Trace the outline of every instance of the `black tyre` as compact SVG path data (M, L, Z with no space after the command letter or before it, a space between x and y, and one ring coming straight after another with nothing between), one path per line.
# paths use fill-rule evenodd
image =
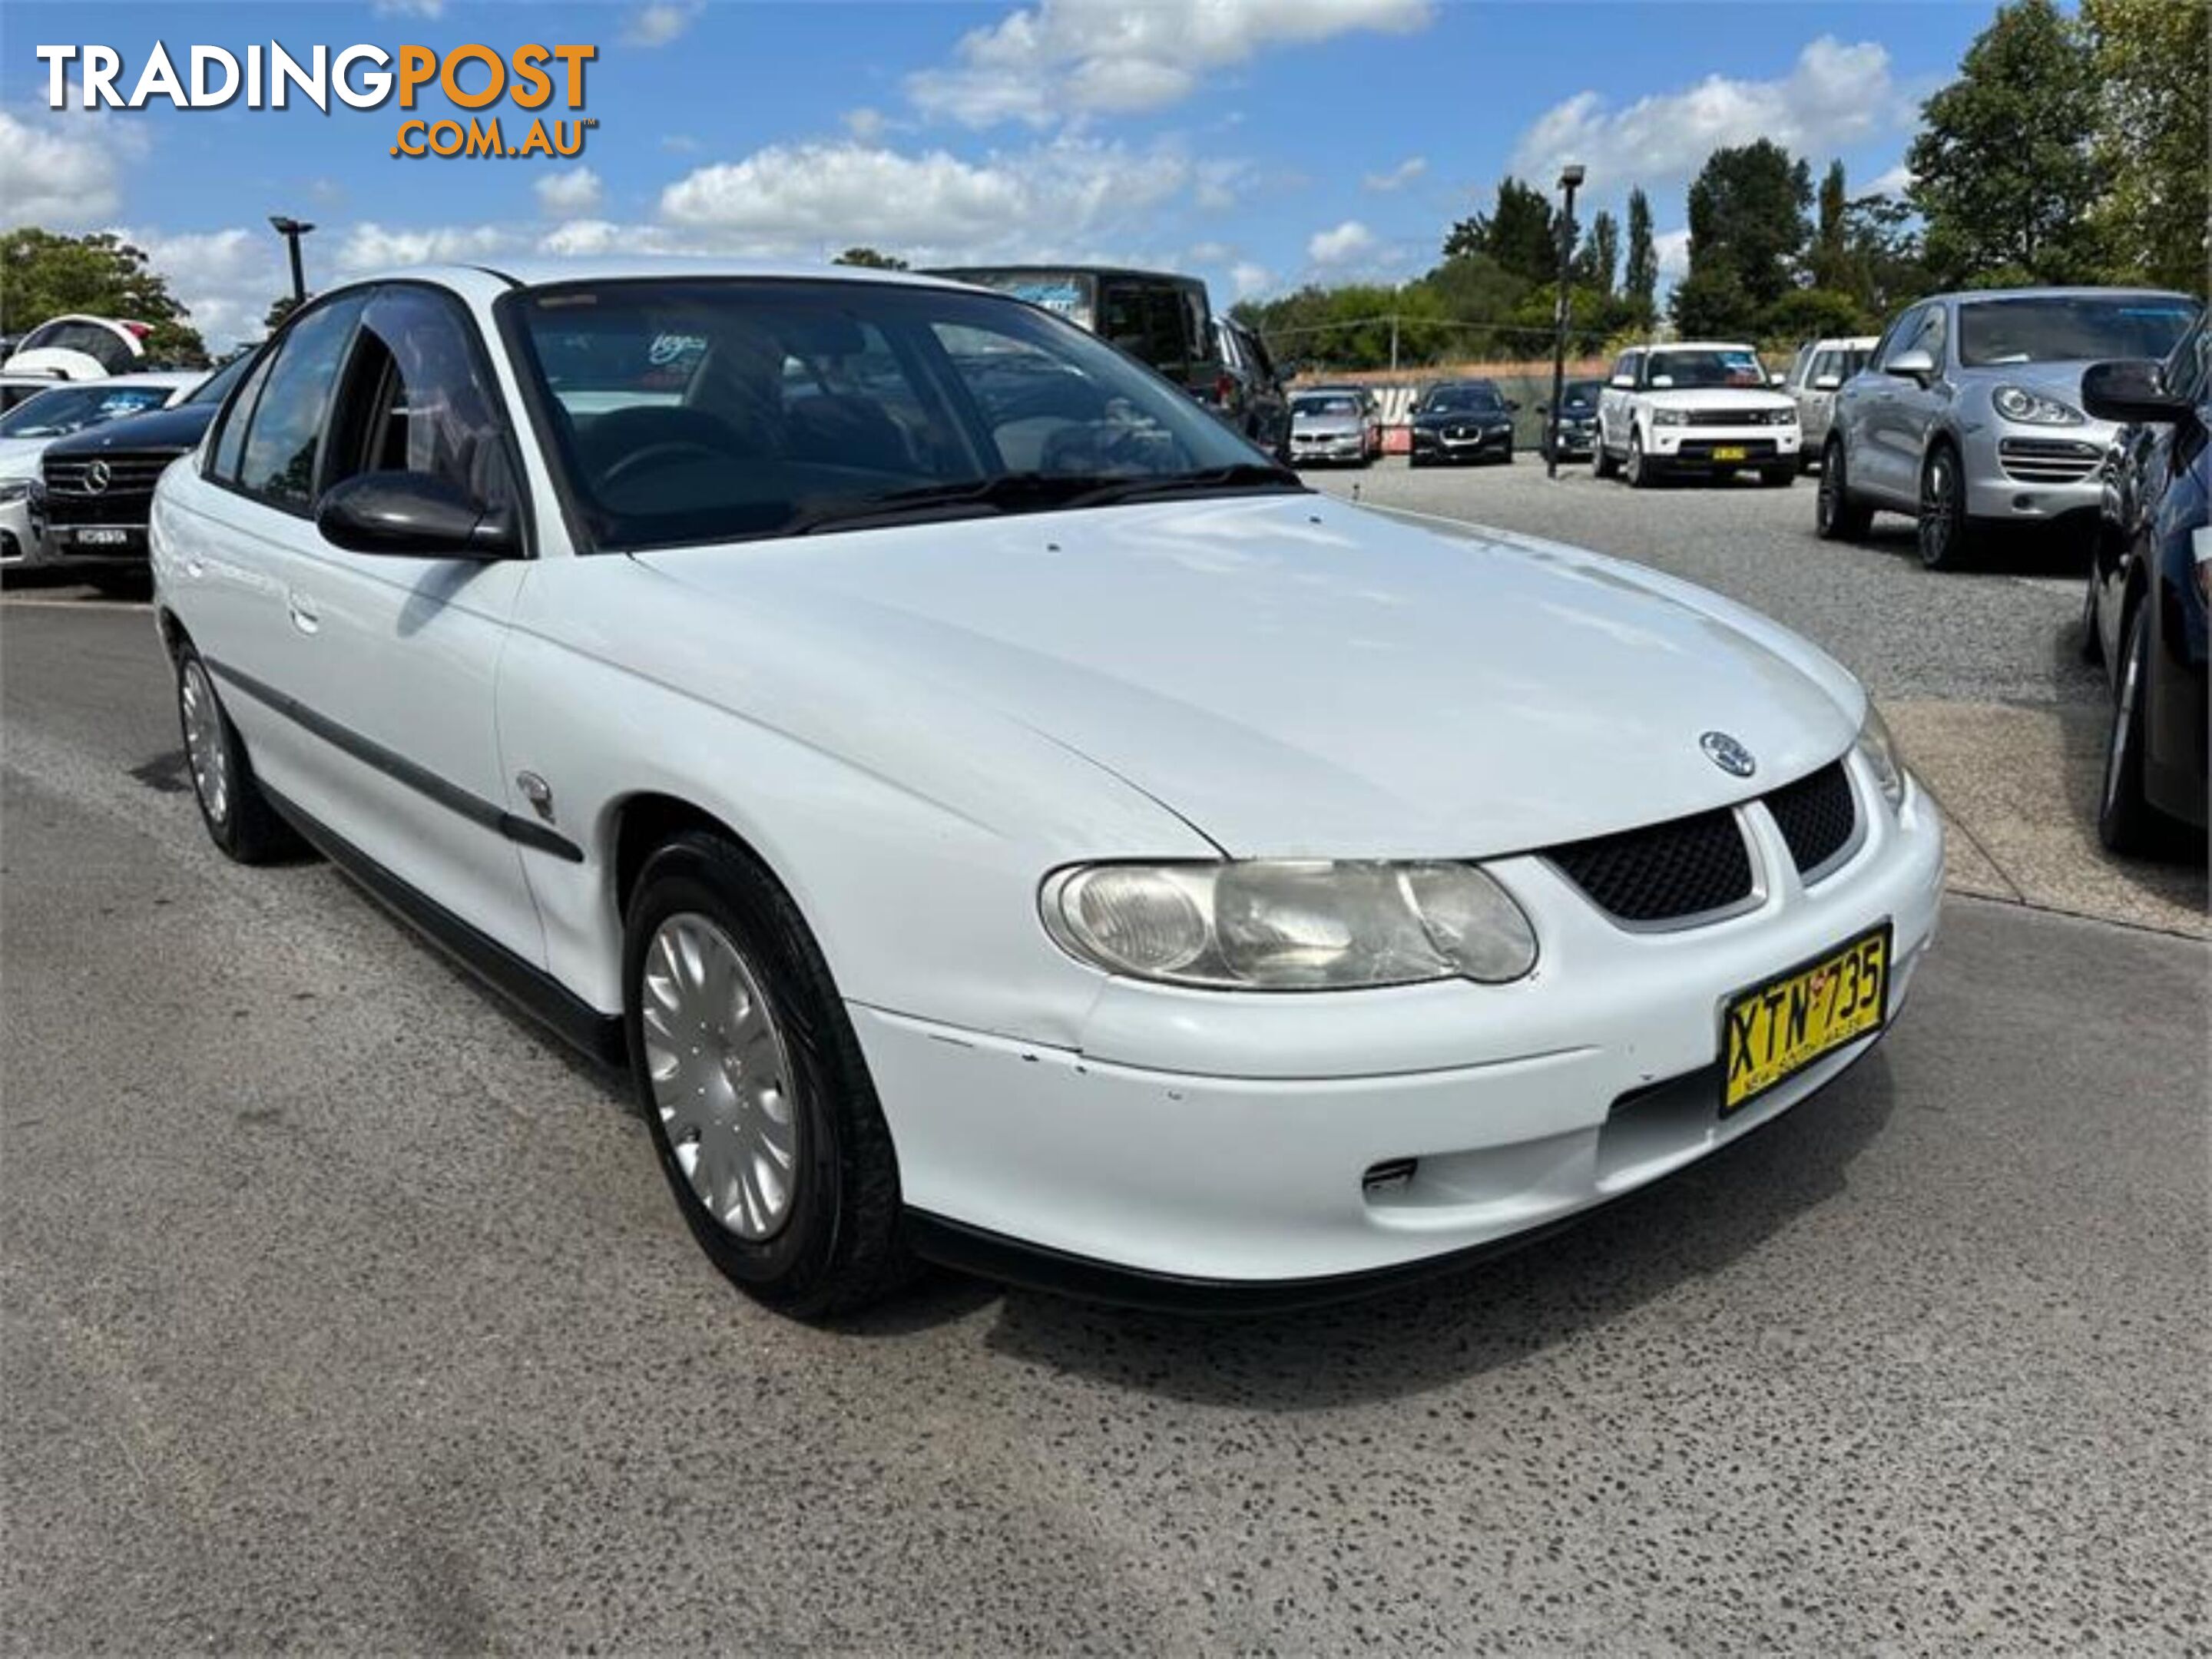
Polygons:
M1947 441L1933 445L1923 465L1917 527L1917 546L1922 564L1932 571L1954 571L1964 568L1972 558L1973 538L1972 525L1966 514L1964 482L1957 452Z
M179 717L187 769L196 802L211 839L226 855L240 864L257 865L297 854L304 849L296 835L269 803L257 782L245 746L218 698L212 677L188 641L175 654Z
M1590 460L1593 477L1600 480L1610 479L1616 475L1617 464L1607 450L1601 432L1594 438Z
M1789 488L1795 484L1799 469L1794 462L1788 465L1762 468L1759 474L1763 485L1771 488Z
M763 867L730 841L702 831L687 831L653 853L640 874L624 919L625 1022L636 1092L664 1172L692 1234L721 1272L757 1300L800 1318L819 1318L857 1309L896 1290L912 1272L900 1235L901 1192L895 1151L864 1058L828 968L796 906Z
M1646 455L1639 430L1632 429L1624 473L1627 483L1633 489L1647 488L1658 482L1656 466Z
M1840 437L1830 436L1822 453L1820 483L1816 495L1815 532L1822 540L1856 541L1866 536L1871 522L1871 510L1850 495L1844 449Z
M2100 803L2098 833L2104 846L2112 852L2128 856L2154 855L2172 848L2180 838L2180 825L2149 805L2144 792L2144 752L2147 738L2147 697L2145 682L2151 642L2151 605L2139 600L2130 610L2119 641L2120 656Z
M2093 558L2086 585L2078 648L2081 660L2090 665L2102 664L2105 656L2100 629L2100 573Z

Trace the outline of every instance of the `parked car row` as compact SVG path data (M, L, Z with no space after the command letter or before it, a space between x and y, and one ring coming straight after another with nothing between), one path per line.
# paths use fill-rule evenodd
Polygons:
M47 460L56 449L112 425L135 426L138 418L189 398L209 378L204 372L185 371L120 374L90 380L50 383L0 415L0 570L56 563L64 555L65 548L48 533L44 516ZM143 526L145 501L152 489L149 477L134 503L138 534L135 546L117 545L125 574L141 575L144 569ZM79 489L96 482L95 496L107 491L112 474L105 466L96 474L83 466L70 475ZM89 565L104 574L113 559L97 556Z

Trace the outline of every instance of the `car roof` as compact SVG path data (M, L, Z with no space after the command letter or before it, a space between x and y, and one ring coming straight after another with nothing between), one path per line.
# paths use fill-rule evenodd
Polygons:
M2201 298L2177 290L2115 286L2077 285L1948 291L1925 296L1918 304L1941 301L1966 303L2033 298L2064 299L2101 297L2174 300L2202 304Z
M1653 353L1690 350L1756 352L1756 348L1748 342L1738 340L1686 340L1650 343L1637 349Z
M380 269L333 286L332 290L401 280L429 283L467 291L479 287L486 275L520 289L620 280L743 278L821 280L943 288L963 286L929 274L869 267L757 262L707 257L538 258L492 260L478 264L430 264Z
M1859 349L1870 349L1879 342L1879 336L1829 337L1811 341L1812 349L1820 350Z

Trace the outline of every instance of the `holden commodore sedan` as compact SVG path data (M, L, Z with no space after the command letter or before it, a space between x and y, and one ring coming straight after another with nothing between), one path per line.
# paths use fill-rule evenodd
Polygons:
M883 1295L918 1257L1134 1302L1315 1301L1468 1259L1680 1170L1800 1103L1869 1051L1901 1007L1937 924L1942 830L1857 684L1818 650L1757 615L1668 577L1563 546L1396 519L1316 495L1170 386L1073 325L1014 300L922 277L572 264L410 271L333 289L297 312L155 498L150 543L194 792L215 843L249 864L305 839L555 1030L628 1075L681 1214L714 1261L763 1302L815 1316Z

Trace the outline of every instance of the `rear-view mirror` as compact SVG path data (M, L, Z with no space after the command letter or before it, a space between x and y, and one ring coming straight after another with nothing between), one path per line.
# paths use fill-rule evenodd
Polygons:
M397 471L367 472L343 481L325 492L317 506L316 527L332 544L353 552L383 556L490 561L518 556L521 543L511 510L488 507L448 480L428 474Z
M1820 391L1832 391L1838 388L1841 382L1838 375L1832 374L1824 374L1814 378L1811 384L1814 390Z
M2149 360L2119 360L2094 363L2084 372L2081 383L2082 401L2087 412L2097 419L2124 422L2174 422L2191 410L2190 401L2168 392L2164 386L2160 365Z

